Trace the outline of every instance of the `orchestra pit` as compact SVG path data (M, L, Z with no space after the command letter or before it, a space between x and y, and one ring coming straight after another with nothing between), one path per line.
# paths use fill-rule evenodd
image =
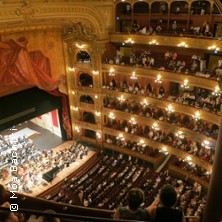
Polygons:
M68 0L31 0L1 0L0 5L0 156L0 222L68 221L138 221L161 222L222 222L222 161L222 119L222 2L217 0L181 0L177 1L123 0ZM164 188L171 185L175 193L175 201L167 212L180 212L177 221L171 213L169 219L161 220L161 210L166 209L162 195ZM130 208L130 192L140 190L142 194L142 200L137 209ZM140 211L145 213L146 217L133 217ZM127 217L120 212L124 209L127 213Z

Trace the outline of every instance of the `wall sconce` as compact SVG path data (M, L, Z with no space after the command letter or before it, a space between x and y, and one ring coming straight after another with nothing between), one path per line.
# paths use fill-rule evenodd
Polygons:
M74 72L75 70L75 68L73 67L68 67L68 69L70 72Z
M96 132L96 135L99 140L101 137L101 133L100 132Z
M121 132L117 138L118 139L123 140L121 141L125 140L125 139L122 133Z
M184 42L182 42L178 44L178 47L183 47L187 48L189 46Z
M221 94L219 92L220 89L219 86L216 86L213 92L212 91L212 95L216 96L220 96Z
M127 43L133 44L135 42L130 38L129 38L124 42Z
M186 160L191 166L192 162L192 158L189 156L188 157L187 155Z
M219 48L215 45L211 45L213 46L209 46L208 49L209 50L219 51Z
M146 99L145 99L141 102L140 103L141 105L145 107L149 104L148 103Z
M75 95L75 91L70 92L73 94L71 95Z
M129 121L131 124L135 125L137 123L134 117L131 117Z
M192 115L193 119L196 121L198 121L200 118L200 112L198 111L194 114L196 115Z
M185 137L182 131L178 131L175 133L175 137L176 136L179 138L183 139Z
M101 112L97 112L96 110L95 114L96 116L100 116L101 114Z
M98 95L95 95L95 99L98 99Z
M158 43L156 39L154 39L150 41L149 44L152 45L158 45Z
M186 78L183 83L182 85L181 83L181 87L185 89L188 89L189 87L188 82L189 82Z
M132 74L130 78L134 80L138 79L137 78L135 72L132 72Z
M112 68L110 68L109 76L115 76L114 69Z
M80 132L80 128L77 126L76 125L75 130L79 133Z
M115 119L115 115L111 112L110 112L108 117L111 119Z
M153 123L152 128L152 129L157 130L159 130L160 129L158 123Z
M155 82L158 83L162 83L162 79L161 81L162 77L160 74L158 74L156 79Z
M95 75L98 75L99 73L99 71L92 70L94 71L91 72Z
M210 142L207 140L205 140L200 144L207 149L210 149Z
M169 104L166 109L167 112L169 113L173 113L174 111L174 110L171 104Z
M161 151L166 155L168 154L168 151L166 147L162 147Z
M78 111L79 108L74 106L71 108L75 111Z
M122 95L116 99L118 99L118 101L123 102L125 102L126 99L122 96L124 95Z
M84 44L81 45L77 43L75 44L77 48L81 49L84 48Z

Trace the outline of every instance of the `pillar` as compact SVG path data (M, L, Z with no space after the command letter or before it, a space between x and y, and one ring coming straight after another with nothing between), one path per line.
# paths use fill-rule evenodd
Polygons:
M222 217L222 119L221 117L220 124L220 128L217 141L215 153L215 158L214 160L210 183L208 191L206 207L205 210L203 220L202 222L220 222Z

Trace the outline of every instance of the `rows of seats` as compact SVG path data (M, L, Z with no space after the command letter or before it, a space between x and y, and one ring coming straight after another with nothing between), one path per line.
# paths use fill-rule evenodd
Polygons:
M79 203L87 207L94 207L104 209L113 209L127 204L127 194L130 189L134 187L139 187L144 190L146 199L145 197L144 205L147 206L152 203L159 190L164 184L169 183L173 184L178 189L179 197L177 207L183 206L185 214L189 212L189 215L201 215L205 202L206 194L202 192L196 192L195 186L190 185L183 181L175 179L168 175L166 170L162 171L159 173L155 172L149 168L142 165L129 159L124 159L121 155L116 157L108 155L104 153L99 156L99 161L90 168L88 172L66 181L65 182L62 189L58 190L58 193L51 200L64 203L75 204ZM193 198L198 199L202 204L201 210L192 204ZM188 193L193 194L188 198L183 197Z

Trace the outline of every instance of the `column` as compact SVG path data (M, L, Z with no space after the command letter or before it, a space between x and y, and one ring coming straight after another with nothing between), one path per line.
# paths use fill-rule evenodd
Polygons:
M208 191L206 208L204 213L203 222L220 222L222 217L222 117L220 123L220 128L217 141L216 147L215 158L214 160L212 173L209 187Z

